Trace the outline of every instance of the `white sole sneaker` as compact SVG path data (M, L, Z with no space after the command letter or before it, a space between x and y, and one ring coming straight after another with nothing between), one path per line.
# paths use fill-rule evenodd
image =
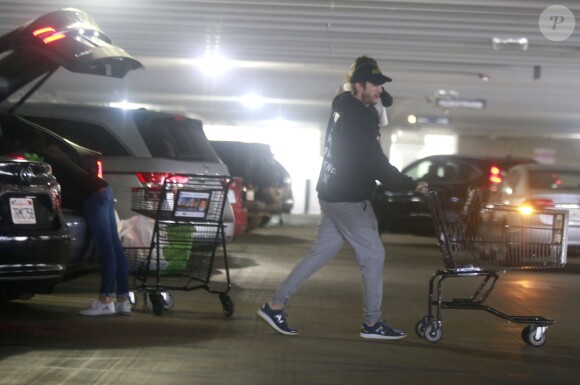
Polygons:
M115 305L115 309L117 314L120 315L130 315L131 313L131 305L129 300L121 302L116 302Z
M78 314L85 316L96 316L115 315L116 313L115 305L113 302L106 304L101 303L99 300L93 300L87 309L80 310Z

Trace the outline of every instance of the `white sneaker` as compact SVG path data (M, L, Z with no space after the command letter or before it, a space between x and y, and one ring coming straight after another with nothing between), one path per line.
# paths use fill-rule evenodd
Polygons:
M98 300L93 300L87 309L82 309L84 310L79 311L79 314L85 316L93 316L110 315L114 315L116 312L115 307L115 303L111 302L107 304L104 304Z
M131 313L131 305L129 300L126 300L122 302L116 302L115 305L115 309L117 314L122 315L130 315Z

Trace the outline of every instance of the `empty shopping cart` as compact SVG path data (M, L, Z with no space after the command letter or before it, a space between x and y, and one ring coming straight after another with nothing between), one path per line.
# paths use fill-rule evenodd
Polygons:
M426 193L445 268L436 271L429 282L428 309L427 314L416 325L415 331L421 337L432 343L440 341L442 337L442 309L460 309L483 310L514 323L526 324L521 334L524 341L533 346L541 346L546 342L546 328L556 321L540 316L520 316L508 315L494 308L483 304L494 288L499 278L498 272L512 270L562 268L566 262L568 215L566 210L545 210L525 213L513 206L485 204L482 200L480 190L474 189L469 191L466 202L451 198L442 191L433 190ZM443 301L443 283L447 278L481 277L482 281L471 297L453 299L449 301Z

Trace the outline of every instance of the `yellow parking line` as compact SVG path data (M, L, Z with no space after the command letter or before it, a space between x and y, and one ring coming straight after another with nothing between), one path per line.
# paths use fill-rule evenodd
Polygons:
M40 295L36 294L33 298L22 302L48 302L52 303L54 302L77 303L85 303L91 300L91 298L85 297L73 297L67 296L45 295Z

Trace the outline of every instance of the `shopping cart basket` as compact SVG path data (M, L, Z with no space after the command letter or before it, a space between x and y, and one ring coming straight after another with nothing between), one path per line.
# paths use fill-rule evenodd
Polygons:
M129 261L130 271L134 278L132 288L142 295L145 307L150 299L154 314L159 315L173 307L175 301L169 290L182 290L189 291L200 289L219 295L224 315L231 316L234 311L234 304L227 294L231 287L227 256L223 217L224 207L227 201L227 194L231 178L186 174L176 174L166 178L162 186L132 188L132 211L155 219L150 246L146 248L129 247L125 248ZM132 300L138 300L132 291Z
M520 316L508 315L484 303L494 288L499 278L498 271L513 270L560 268L566 264L568 212L564 210L545 210L524 214L513 206L484 204L481 197L481 191L477 189L469 190L466 202L451 199L442 191L433 190L426 193L445 268L436 271L429 282L428 313L417 324L415 330L418 335L430 342L436 343L442 339L442 328L441 309L459 309L484 310L494 315L515 323L527 324L521 335L524 341L533 346L542 346L546 340L545 334L547 327L556 321L540 316ZM459 277L483 277L481 282L472 297L455 299L448 301L443 300L442 288L444 279Z

